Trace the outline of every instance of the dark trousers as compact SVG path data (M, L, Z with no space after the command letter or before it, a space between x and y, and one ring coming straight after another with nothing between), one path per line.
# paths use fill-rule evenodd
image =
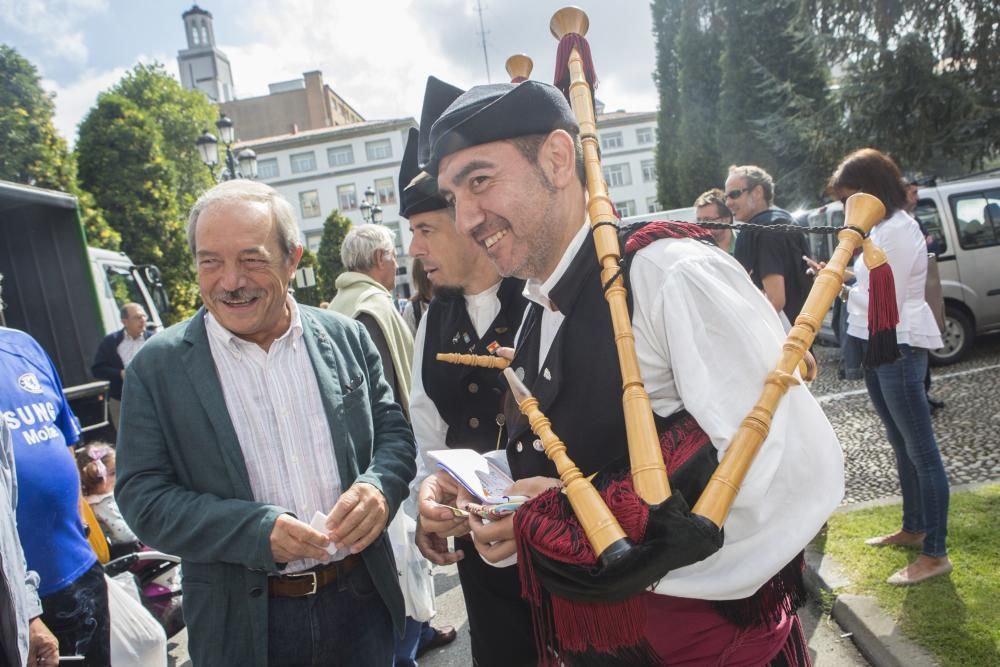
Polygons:
M295 598L270 597L268 608L268 664L272 667L323 667L335 665L339 667L390 667L393 663L394 629L389 611L378 593L366 568L362 566L319 590L315 595Z
M538 663L530 607L520 596L521 586L517 567L497 568L484 562L469 539L455 538L455 548L464 551L464 558L458 562L458 570L469 621L473 662L476 667L532 667Z
M101 565L96 563L69 586L41 599L43 610L42 620L59 641L59 655L83 655L86 659L81 664L87 667L108 667L110 663L110 626L107 585Z

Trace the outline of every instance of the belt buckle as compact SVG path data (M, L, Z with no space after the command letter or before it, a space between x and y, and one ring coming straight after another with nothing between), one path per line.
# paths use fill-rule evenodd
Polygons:
M306 597L317 594L318 588L318 579L316 571L307 571L307 572L288 574L285 578L300 578L311 577L312 590L298 595L289 596L292 597Z

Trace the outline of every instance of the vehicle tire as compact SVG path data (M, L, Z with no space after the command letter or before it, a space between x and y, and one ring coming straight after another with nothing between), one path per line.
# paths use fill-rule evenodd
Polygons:
M948 303L945 312L945 328L942 336L943 346L939 349L930 351L929 358L931 365L938 366L950 365L960 360L972 346L975 338L975 328L969 315L959 307Z

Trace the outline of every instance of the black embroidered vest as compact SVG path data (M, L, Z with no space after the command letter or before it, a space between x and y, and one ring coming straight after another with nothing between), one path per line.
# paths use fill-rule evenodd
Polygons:
M522 294L524 281L509 278L502 281L497 294L500 305L499 313L480 340L468 315L464 297L434 298L424 316L427 320L423 353L422 381L425 391L448 426L446 441L448 447L471 448L482 453L503 446L507 439L503 401L508 386L498 370L446 364L435 360L435 354L453 352L486 355L494 343L506 347L513 347L515 334L521 321L526 302Z
M627 441L622 403L622 380L609 309L605 298L592 234L585 241L549 297L565 318L554 339L544 363L539 367L540 323L542 307L533 303L523 325L513 366L539 401L539 407L552 423L553 430L567 446L568 454L586 476L627 455ZM546 457L539 441L511 399L505 407L509 432L508 458L514 479L537 475L557 477L555 466ZM661 237L696 238L706 243L711 237L705 231L690 225L672 223L662 237L652 225L639 225L620 230L621 248L632 235L646 235L639 247ZM660 432L667 422L661 417L654 415Z

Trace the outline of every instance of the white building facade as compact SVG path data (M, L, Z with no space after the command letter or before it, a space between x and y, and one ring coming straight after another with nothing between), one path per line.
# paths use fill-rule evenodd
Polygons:
M334 209L338 210L354 224L364 224L360 209L366 188L374 188L377 204L382 208L382 224L395 232L397 256L402 270L397 280L397 293L405 297L409 292L409 259L406 254L410 240L408 225L399 215L398 173L408 130L417 125L413 118L368 121L242 142L234 147L235 152L249 146L257 155L257 179L275 188L292 203L297 213L303 244L313 252L318 249L325 220Z
M608 186L609 196L622 218L661 210L657 201L657 181L655 163L656 131L656 112L634 112L617 111L610 113L600 113L597 117L598 136L600 140L604 178Z

